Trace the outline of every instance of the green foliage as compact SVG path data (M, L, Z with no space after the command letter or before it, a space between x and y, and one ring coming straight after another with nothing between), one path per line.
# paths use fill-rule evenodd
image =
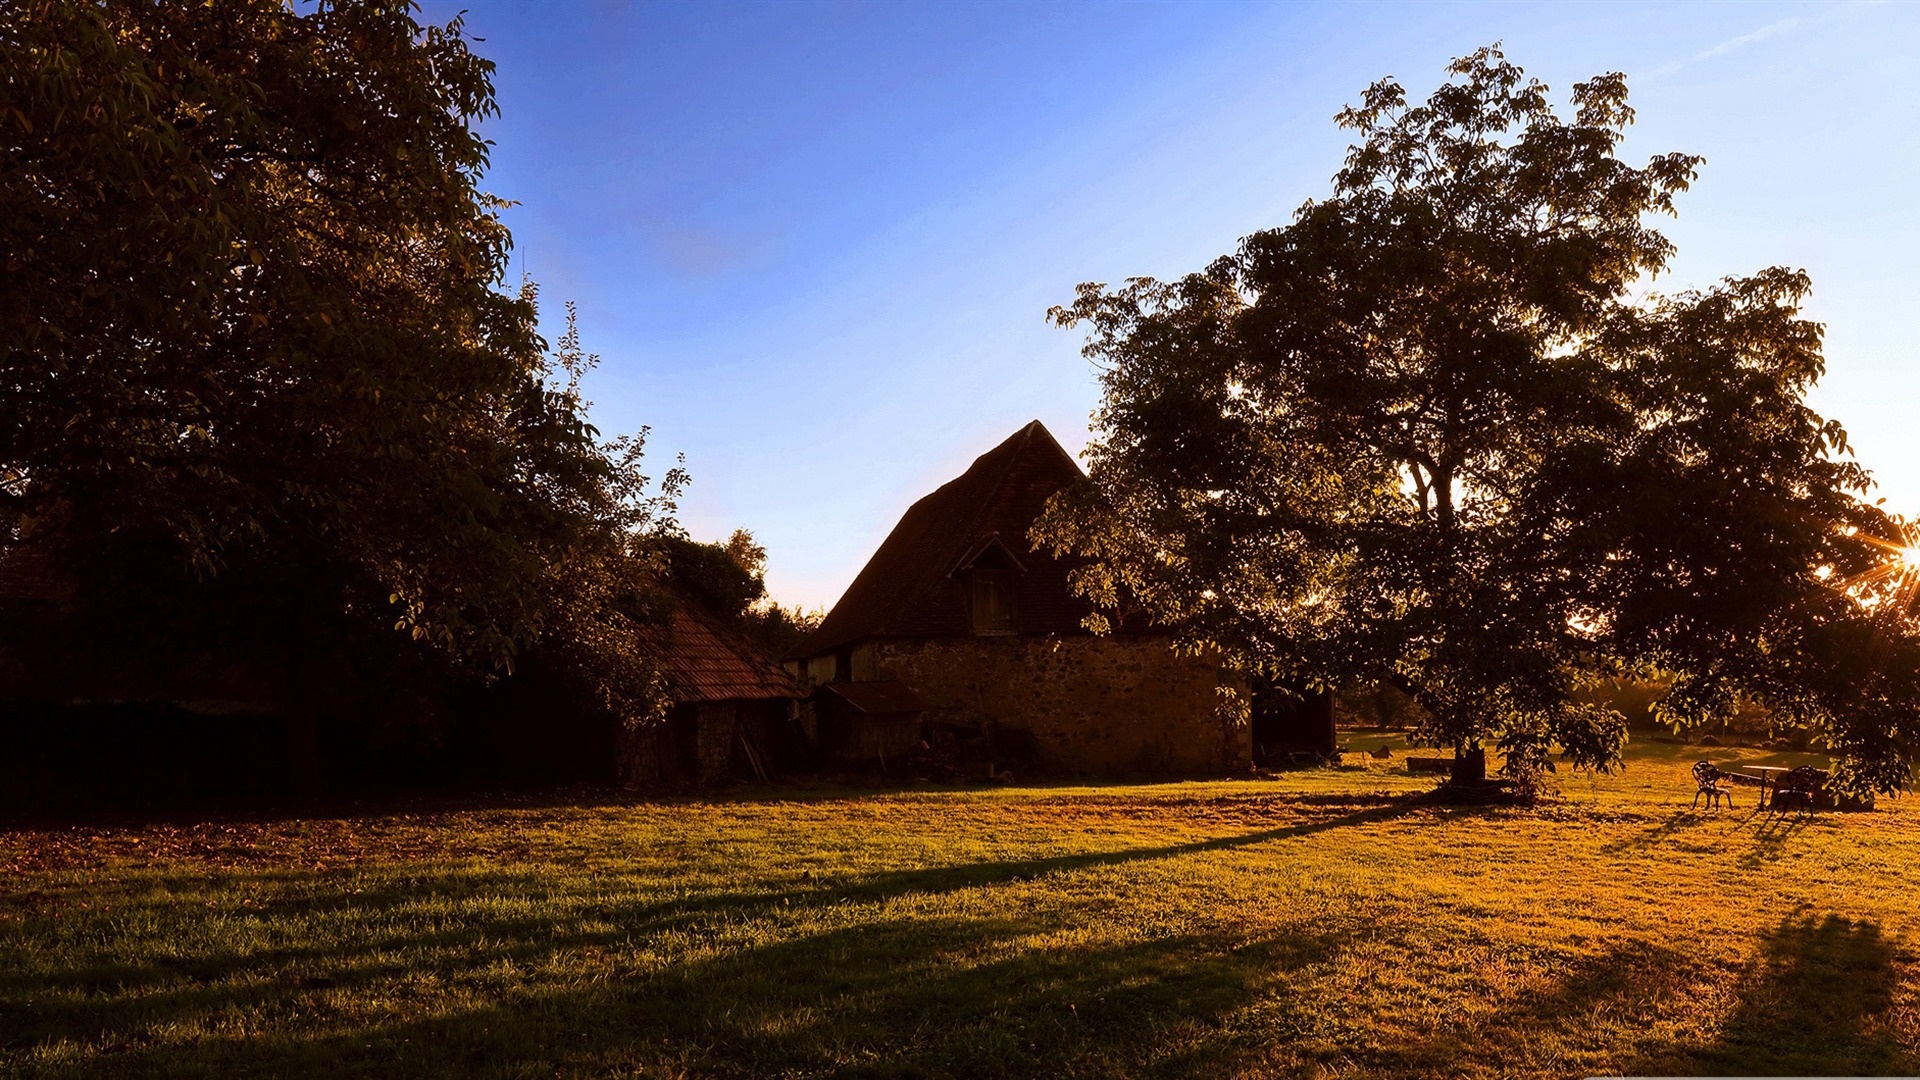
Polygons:
M1331 687L1356 679L1404 686L1422 706L1421 736L1463 750L1493 740L1515 770L1538 770L1555 746L1578 766L1605 770L1617 763L1626 728L1617 713L1579 701L1581 687L1621 673L1672 672L1675 686L1662 707L1675 722L1698 722L1732 709L1742 694L1830 734L1859 786L1894 788L1910 775L1915 706L1908 669L1856 659L1912 651L1911 626L1862 605L1856 583L1885 564L1904 527L1862 499L1870 478L1848 455L1844 432L1804 404L1822 369L1819 326L1798 316L1806 275L1776 267L1699 292L1644 294L1673 251L1646 218L1670 213L1701 159L1668 153L1633 168L1613 153L1633 115L1621 75L1602 75L1573 87L1573 119L1559 117L1541 86L1490 47L1453 63L1453 79L1417 106L1389 79L1338 118L1359 134L1329 198L1304 204L1291 225L1246 237L1237 253L1174 283L1134 278L1117 290L1089 283L1053 320L1092 328L1086 352L1101 364L1104 394L1089 455L1091 484L1054 502L1035 539L1093 560L1076 581L1083 594L1122 613L1130 605L1256 670Z
M726 543L703 543L681 536L666 537L665 550L669 578L678 593L697 603L711 614L727 620L738 620L753 604L765 598L764 566L765 552L745 529L735 531Z
M1353 682L1342 686L1336 691L1335 698L1338 723L1342 726L1397 730L1403 730L1417 723L1419 707L1410 696L1390 684Z
M571 328L551 359L536 331L533 290L501 291L510 239L480 181L489 150L474 124L495 112L490 63L471 52L458 24L421 28L406 3L69 3L28 0L0 10L0 524L0 538L73 552L109 603L118 583L155 579L184 567L270 598L279 626L336 636L339 622L391 628L474 670L503 669L543 635L606 703L631 712L649 699L631 631L614 613L652 565L645 537L667 518L684 475L673 469L656 490L640 470L640 439L599 441L577 382L588 363Z
M703 611L738 630L777 658L818 626L823 614L783 606L767 597L764 578L767 552L747 529L736 529L724 543L702 543L677 534L663 538L669 580L676 596L700 606Z
M787 607L773 601L768 601L749 608L742 616L742 628L749 638L759 644L773 657L780 657L818 629L825 613L822 609L804 609L798 606Z

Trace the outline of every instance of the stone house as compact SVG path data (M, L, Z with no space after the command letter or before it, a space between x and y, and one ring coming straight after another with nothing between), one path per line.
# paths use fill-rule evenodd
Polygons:
M1039 421L1034 421L976 460L963 474L913 504L813 634L785 655L787 669L811 694L822 748L843 760L904 751L914 736L930 739L938 731L978 734L991 758L1052 773L1221 775L1246 772L1252 764L1252 735L1244 716L1247 680L1209 658L1177 654L1166 630L1127 626L1096 636L1081 625L1092 608L1069 590L1070 562L1033 549L1027 535L1051 496L1085 475Z

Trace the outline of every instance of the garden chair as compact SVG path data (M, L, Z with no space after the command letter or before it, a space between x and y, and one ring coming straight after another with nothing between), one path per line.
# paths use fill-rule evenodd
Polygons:
M1793 808L1807 814L1813 811L1824 785L1824 777L1821 770L1808 766L1799 766L1782 775L1777 783L1769 804L1770 810L1779 814Z
M1727 774L1707 760L1701 760L1692 769L1692 774L1697 784L1697 791L1690 809L1697 806L1702 796L1706 796L1710 809L1718 808L1720 800L1724 799L1728 807L1732 808L1731 790L1720 783Z

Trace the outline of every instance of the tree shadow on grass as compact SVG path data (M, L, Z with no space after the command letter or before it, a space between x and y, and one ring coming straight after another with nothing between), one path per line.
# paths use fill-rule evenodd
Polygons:
M280 1063L295 1068L306 1054L331 1063L349 1058L362 1035L392 1050L395 1037L369 1031L331 1041L306 1035L333 995L386 998L422 974L453 984L484 984L477 974L490 969L528 971L571 953L626 953L671 938L682 951L744 925L782 926L834 920L840 904L885 912L892 901L998 887L1140 861L1216 852L1391 820L1420 806L1412 800L1392 800L1347 813L1174 844L885 871L820 883L772 882L758 890L724 890L662 898L656 893L579 891L539 914L447 910L450 898L536 899L549 891L539 867L406 869L383 887L343 875L287 875L275 883L285 896L251 913L296 943L204 955L103 963L50 972L12 971L0 974L0 1018L10 1030L0 1047L15 1053L58 1038L98 1046L136 1047L142 1034L222 1015L265 1014L267 1033L246 1046L283 1047ZM717 959L699 970L738 971L728 1000L784 993L809 982L821 963L852 985L909 977L898 969L916 966L915 980L952 975L969 1001L998 984L980 972L1005 971L1015 990L980 998L1010 1009L1032 996L1019 987L1059 984L1061 1008L1079 1024L1084 997L1096 1011L1111 996L1157 1000L1167 972L1201 965L1192 999L1175 997L1167 1015L1201 1022L1222 985L1243 983L1258 966L1323 946L1267 941L1248 953L1238 944L1196 938L1142 942L1103 960L1069 950L1016 955L950 970L926 961L928 952L976 955L1013 936L1044 931L1071 932L1074 926L908 920L748 950L740 960ZM558 1049L573 1007L544 1020L543 998L529 998L494 1021L510 1031L531 1026L531 1048L515 1051L524 1064ZM172 1071L197 1060L175 1047L88 1058L103 1069ZM442 1021L458 1031L397 1024L400 1044L416 1038L438 1046L491 1030ZM704 975L654 1001L622 1005L631 1013L675 1017L673 1002L704 993ZM369 930L350 942L301 942L301 927L343 922ZM215 1048L239 1067L274 1072L245 1048ZM175 902L152 917L189 920L200 914ZM805 1023L770 1015L763 1023L770 1031ZM915 994L867 989L866 997L915 999ZM928 1031L947 1031L949 1023L929 1013ZM981 1046L998 1046L994 1032L981 1030ZM860 1037L881 1041L884 1024ZM899 1011L887 1005L888 1025L900 1021ZM1137 1019L1152 1026L1151 1008ZM837 1020L834 1038L848 1037Z
M1617 855L1653 848L1682 835L1695 827L1709 824L1714 820L1689 809L1674 812L1664 821L1640 832L1603 845L1600 850L1602 854Z
M1634 1064L1629 1072L1713 1075L1908 1075L1920 1069L1920 1058L1902 1044L1890 1017L1900 973L1896 965L1897 947L1874 922L1849 920L1837 915L1793 914L1762 939L1761 946L1736 985L1738 1004L1721 1024L1717 1040L1705 1046L1674 1046Z
M253 1005L256 1033L245 1039L212 1038L189 1044L144 1045L142 1032L125 1032L84 1063L88 1074L404 1075L656 1074L661 1075L1096 1075L1152 1071L1177 1057L1179 1071L1202 1076L1235 1052L1222 1022L1288 972L1324 960L1340 947L1345 929L1244 941L1222 933L1198 933L1087 945L1041 917L929 918L895 917L707 955L613 979L574 980L556 988L522 984L477 1004L470 998L442 1015L412 1016L398 1006L352 1024L331 1023L325 995L295 992ZM505 957L476 958L497 966Z
M1171 1066L1202 1075L1232 1058L1234 1045L1220 1036L1224 1020L1291 970L1324 960L1338 947L1338 936L1290 936L1244 943L1202 933L1109 945L1021 945L1022 937L1049 929L1036 920L884 920L732 953L627 980L550 994L512 995L449 1017L387 1020L348 1032L294 1033L261 1042L227 1043L191 1067L273 1074L314 1068L417 1076L546 1072L625 1072L719 1076L802 1074L929 1076L1039 1076L1046 1074L1137 1074ZM173 1071L179 1051L155 1048L134 1070Z
M689 807L759 807L775 803L821 805L899 798L925 799L977 796L984 788L1032 800L1123 801L1156 805L1175 802L1355 803L1400 797L1251 789L1228 794L1190 795L1187 784L1220 777L1103 779L1043 778L1006 789L997 784L930 784L865 778L868 782L842 782L803 775L754 784L639 791L592 783L494 790L380 791L187 799L143 805L31 809L0 805L0 831L91 830L286 824L318 819L374 823L399 815L427 818L494 813L563 813L625 809L670 810ZM1089 782L1097 784L1101 794L1085 794Z
M1874 923L1795 914L1765 936L1745 968L1732 970L1676 946L1633 940L1569 963L1542 987L1507 989L1507 1004L1479 1012L1467 1007L1437 1019L1435 1030L1396 1044L1357 1047L1353 1061L1363 1073L1389 1075L1902 1075L1915 1073L1920 1060L1902 1043L1893 1018L1897 950ZM1689 1042L1655 1033L1677 1022L1702 1024L1716 1033L1709 1041ZM1708 1004L1690 1018L1683 1007L1704 996ZM1733 1005L1714 1025L1716 1002L1729 999Z
M1401 1076L1530 1075L1576 1075L1607 1071L1603 1063L1618 1055L1618 1046L1658 1017L1664 1000L1678 987L1697 977L1697 966L1677 950L1643 941L1628 941L1600 953L1565 962L1564 970L1547 972L1518 988L1504 983L1513 972L1501 972L1498 980L1508 1001L1494 1008L1478 1008L1479 998L1467 992L1454 1008L1433 1017L1429 1029L1394 1043L1374 1042L1352 1048L1351 1061L1362 1074ZM1550 957L1540 957L1541 966L1558 962Z

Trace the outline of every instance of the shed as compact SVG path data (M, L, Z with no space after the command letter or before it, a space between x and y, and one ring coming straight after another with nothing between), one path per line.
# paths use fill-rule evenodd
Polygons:
M623 742L619 772L623 782L672 781L710 783L730 777L761 779L811 762L811 742L800 727L794 706L803 693L794 679L759 646L687 602L681 602L663 624L641 631L660 664L672 703L664 728L630 734Z
M885 771L891 758L896 763L911 754L921 742L924 702L905 683L889 680L866 682L826 683L812 699L817 720L819 745L826 756L846 763L877 763Z

